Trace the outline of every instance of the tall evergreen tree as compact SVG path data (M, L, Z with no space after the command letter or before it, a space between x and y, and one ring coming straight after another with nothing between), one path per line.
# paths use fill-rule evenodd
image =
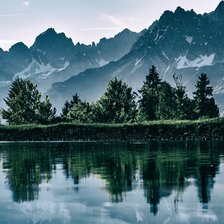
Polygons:
M109 82L106 90L103 96L98 100L94 106L94 114L95 120L96 122L109 123L117 123L132 122L135 120L137 113L137 106L135 100L135 93L132 92L132 88L128 87L127 84L122 82L121 80L117 80L117 77Z
M84 101L82 101L79 99L80 100L76 102L78 103L73 104L73 106L71 107L67 116L67 120L77 123L88 123L92 122L92 107L88 102Z
M13 81L9 91L8 98L7 96L4 100L8 108L6 109L1 109L2 118L6 120L10 124L20 124L43 123L47 122L48 123L55 117L56 111L55 107L52 110L52 106L48 97L41 103L41 94L38 90L36 85L34 85L30 80L25 80L18 78Z
M173 76L176 86L175 90L176 106L176 118L179 119L193 119L194 117L194 109L192 100L188 98L186 91L186 87L182 85L182 77L181 75L177 76L175 73Z
M161 80L157 71L155 66L153 66L149 69L149 73L146 77L146 80L143 85L139 92L141 95L141 99L139 100L140 116L147 120L153 120L157 119L157 114L159 103L159 92L161 85Z
M69 104L69 107L72 108L73 106L74 105L79 103L80 101L81 103L81 100L77 93L74 95L73 95L72 99Z
M28 80L24 80L20 78L18 78L14 81L13 81L9 91L9 95L4 100L8 108L7 110L3 109L1 111L2 118L6 120L10 124L20 124L37 123L39 118L38 112L41 100L41 95L37 88L37 86L32 83L32 82Z
M66 118L70 110L70 104L66 99L66 101L63 107L62 108L61 118L62 120L66 120Z
M62 109L62 112L60 118L61 116L62 121L66 121L67 120L69 116L68 115L70 111L73 106L79 104L77 103L81 103L81 99L79 98L78 94L74 94L76 95L73 95L72 100L70 102L66 101Z
M159 103L158 107L157 116L159 119L164 120L172 119L176 118L177 114L177 104L175 96L175 92L174 88L172 88L170 84L166 82L162 82L159 93Z
M196 91L192 94L194 94L194 102L195 108L196 118L207 117L211 118L220 116L219 115L219 110L217 106L213 97L213 89L210 85L209 87L210 82L208 79L207 75L202 73L199 77L196 86Z
M55 118L56 116L56 108L53 108L49 98L50 97L46 96L44 101L40 103L39 110L39 118L38 122L43 124L47 124L52 122Z

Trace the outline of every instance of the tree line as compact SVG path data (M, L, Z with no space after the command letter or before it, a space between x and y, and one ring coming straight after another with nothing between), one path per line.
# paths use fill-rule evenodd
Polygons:
M202 73L198 78L196 85L196 90L193 94L193 99L190 99L187 94L186 88L183 84L180 76L174 74L175 87L173 87L167 82L161 80L155 66L152 66L149 70L143 85L138 92L134 92L126 83L116 78L110 80L102 97L93 104L81 99L76 93L73 97L71 101L66 101L62 109L60 116L56 116L56 110L52 105L48 96L42 101L41 95L36 86L31 81L18 78L14 80L10 88L8 96L4 100L8 109L1 109L2 118L6 120L8 124L44 124L64 122L89 123L125 123L142 122L154 120L170 120L174 119L179 120L190 120L204 118L213 118L219 116L219 110L213 97L213 89L210 85L207 75Z

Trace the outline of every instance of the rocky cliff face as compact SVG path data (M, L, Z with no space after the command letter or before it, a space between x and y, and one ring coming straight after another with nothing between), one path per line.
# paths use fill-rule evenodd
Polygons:
M4 52L1 48L0 51L0 96L5 97L8 89L13 79L20 77L25 79L29 79L38 84L38 88L45 94L55 82L62 82L90 68L100 67L112 61L118 60L130 51L131 48L138 38L139 34L126 29L114 37L109 39L103 38L98 44L86 45L78 43L75 46L71 39L66 37L64 33L57 33L54 29L50 28L37 37L33 45L29 49L24 43L18 43L12 46L9 51Z
M157 66L162 78L173 83L173 73L181 74L183 78L183 82L187 85L189 92L193 91L198 75L203 72L207 74L214 88L216 97L221 107L224 105L224 101L221 96L224 94L224 3L222 0L214 12L202 14L196 14L193 10L187 11L179 7L173 12L169 11L165 11L158 21L155 21L146 31L142 32L141 36L133 45L129 53L124 56L119 60L108 64L102 67L84 71L77 76L61 83L54 83L49 93L52 98L59 97L62 101L71 97L74 93L78 93L81 97L87 100L93 101L100 97L105 89L107 82L115 76L125 81L135 89L140 88L150 66L153 65Z

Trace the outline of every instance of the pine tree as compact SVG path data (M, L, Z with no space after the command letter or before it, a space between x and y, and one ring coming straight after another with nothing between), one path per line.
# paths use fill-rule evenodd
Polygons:
M72 99L69 104L69 107L72 108L73 106L74 105L79 103L80 101L81 103L81 100L77 93L74 95L73 95Z
M38 113L39 108L41 100L41 95L37 88L37 86L32 83L32 82L28 80L24 80L20 78L17 78L17 79L13 81L9 91L9 95L4 100L8 108L7 110L3 109L1 111L2 118L6 120L9 124L20 124L37 123L39 118Z
M94 118L96 122L107 123L117 123L132 122L135 120L137 113L137 106L135 100L135 93L132 92L132 88L128 87L126 83L124 83L120 80L116 80L118 79L116 77L115 79L110 81L104 94L96 103L94 106Z
M176 118L179 119L193 119L195 115L194 114L194 109L192 100L189 98L188 97L186 92L186 88L182 83L182 77L181 75L177 76L175 73L173 76L176 86L175 90L176 106Z
M84 101L82 101L79 99L80 100L71 107L67 116L67 120L77 123L88 123L92 122L92 107L88 102Z
M175 119L177 115L177 104L175 96L175 91L171 86L170 84L166 82L162 82L161 85L159 93L159 103L158 107L157 116L159 119L166 120L171 119Z
M50 123L55 119L56 115L56 108L52 108L52 105L48 96L46 96L44 101L40 103L39 110L39 123L46 124Z
M139 92L141 95L141 99L139 100L140 116L147 120L154 120L158 118L157 116L158 112L159 100L159 92L161 85L161 80L157 71L155 66L153 66L149 69L149 74L146 76L146 80L143 85Z
M196 91L192 94L194 94L194 102L195 108L196 118L207 117L211 118L220 116L219 115L219 110L217 106L213 97L213 89L210 85L209 87L210 82L207 77L207 75L202 73L199 77L196 86Z
M8 108L6 109L1 109L2 118L6 120L10 124L16 124L14 125L20 124L49 123L55 118L56 110L54 107L52 110L52 105L49 100L48 95L42 103L41 98L41 94L38 90L36 85L34 85L30 80L25 80L18 78L13 81L9 91L8 98L7 96L4 100Z
M66 99L66 101L63 107L62 108L61 118L64 122L65 121L68 114L70 110L70 104Z
M81 100L78 95L79 94L75 94L74 96L73 94L72 100L70 102L66 101L62 109L61 117L60 115L62 121L64 121L68 120L68 115L71 109L74 105L76 105L81 102Z

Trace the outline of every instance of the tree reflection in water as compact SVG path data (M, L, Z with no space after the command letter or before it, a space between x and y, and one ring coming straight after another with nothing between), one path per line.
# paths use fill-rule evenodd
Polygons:
M56 171L58 164L62 166L66 178L72 178L76 189L79 190L80 179L87 178L92 174L96 175L104 181L112 202L122 202L127 192L129 192L139 187L143 189L145 197L150 206L150 210L155 216L158 212L161 198L169 196L175 191L174 203L175 211L178 211L178 204L182 199L182 195L186 188L191 184L188 180L193 178L198 190L198 199L205 210L211 199L211 191L214 185L214 179L219 169L220 159L220 149L216 143L208 142L191 142L187 144L183 142L164 143L160 142L153 142L151 143L134 144L128 143L113 144L97 143L17 143L0 145L0 152L4 155L3 164L3 168L7 173L7 182L13 194L13 199L16 203L38 199L39 185L44 182L50 182L52 177L52 173Z

